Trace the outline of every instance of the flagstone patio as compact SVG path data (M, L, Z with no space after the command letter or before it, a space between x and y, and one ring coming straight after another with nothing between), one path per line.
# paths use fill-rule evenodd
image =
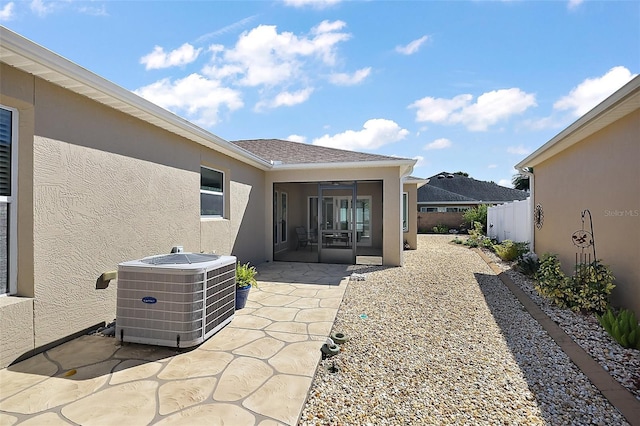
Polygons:
M80 424L84 425L125 424L130 425L173 424L293 425L297 423L321 356L321 347L330 333L350 275L351 266L277 262L258 266L259 289L252 289L246 307L236 313L231 323L195 349L178 351L172 348L133 344L122 345L116 338L92 336L80 337L0 371L0 425Z

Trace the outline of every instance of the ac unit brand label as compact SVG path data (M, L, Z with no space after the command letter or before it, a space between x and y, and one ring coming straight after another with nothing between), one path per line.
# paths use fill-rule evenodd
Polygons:
M149 296L146 296L141 299L143 303L151 304L155 304L157 301L157 299L153 297Z

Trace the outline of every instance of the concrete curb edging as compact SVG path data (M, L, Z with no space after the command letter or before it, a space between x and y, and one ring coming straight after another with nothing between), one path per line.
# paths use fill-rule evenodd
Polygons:
M596 361L576 343L549 317L539 308L527 294L523 291L488 257L479 249L475 248L474 250L488 265L497 276L520 302L533 318L537 320L543 328L568 356L571 360L589 379L592 383L602 394L626 419L633 426L640 426L640 403L633 394L621 385Z

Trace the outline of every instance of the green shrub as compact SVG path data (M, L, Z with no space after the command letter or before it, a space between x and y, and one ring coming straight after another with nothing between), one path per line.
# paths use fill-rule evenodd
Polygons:
M527 276L534 276L538 269L540 264L538 257L535 253L529 252L522 255L518 260L515 266L516 270Z
M478 247L482 247L487 248L493 250L494 242L484 234L481 223L475 221L474 225L474 229L468 232L469 236L464 244L468 246L473 248Z
M549 299L560 307L569 308L574 311L594 312L598 314L604 313L609 305L609 297L615 285L613 283L614 278L609 268L598 260L588 264L577 265L575 274L571 277L567 277L560 268L560 262L555 254L545 254L534 277L536 281L535 288L543 296Z
M510 240L504 240L503 242L494 246L494 250L499 257L503 260L508 261L512 261L518 258L529 251L528 243L524 242L514 242Z
M616 316L610 308L604 314L598 317L599 322L610 335L613 338L622 346L626 348L632 348L640 350L640 326L633 311L621 309Z
M486 229L487 217L488 205L480 205L476 207L469 209L463 213L463 217L467 222L473 224L474 227L478 222L482 225L482 229Z
M542 256L539 267L534 276L536 283L534 286L540 295L549 299L554 303L563 308L569 307L567 293L569 286L570 279L562 272L560 262L557 255L548 253Z
M434 233L441 234L445 234L449 232L449 227L448 227L445 225L440 224L436 226L435 226L432 228Z
M580 264L576 266L576 271L572 278L574 294L574 310L582 310L601 314L605 312L609 306L609 297L612 291L616 287L613 283L614 277L609 267L597 260L587 264Z
M458 244L460 245L464 243L465 242L461 239L457 237L455 237L452 241L453 243Z

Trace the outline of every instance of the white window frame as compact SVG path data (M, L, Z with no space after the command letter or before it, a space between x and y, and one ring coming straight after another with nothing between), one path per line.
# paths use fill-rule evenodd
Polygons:
M0 203L10 204L7 210L9 218L8 241L7 249L8 253L7 265L9 269L8 280L7 293L0 294L0 296L5 296L12 295L17 293L17 252L18 248L17 239L17 231L18 211L17 207L18 173L18 147L19 113L17 109L0 104L0 108L10 111L12 116L11 129L11 196L0 196Z
M225 217L226 203L226 177L224 172L220 170L202 165L199 167L202 169L206 169L222 174L222 191L220 192L207 190L203 190L201 185L200 188L200 194L205 194L218 196L222 197L222 213L219 215L202 215L202 204L200 207L200 217L205 219L212 218L217 219ZM200 169L200 175L203 173Z
M280 193L279 206L281 219L279 225L279 234L280 243L288 243L288 213L289 207L288 203L289 201L287 192L281 191ZM283 214L282 210L285 210ZM283 226L283 222L284 220L284 228Z
M402 192L402 226L403 232L408 232L409 228L409 197L408 192Z

